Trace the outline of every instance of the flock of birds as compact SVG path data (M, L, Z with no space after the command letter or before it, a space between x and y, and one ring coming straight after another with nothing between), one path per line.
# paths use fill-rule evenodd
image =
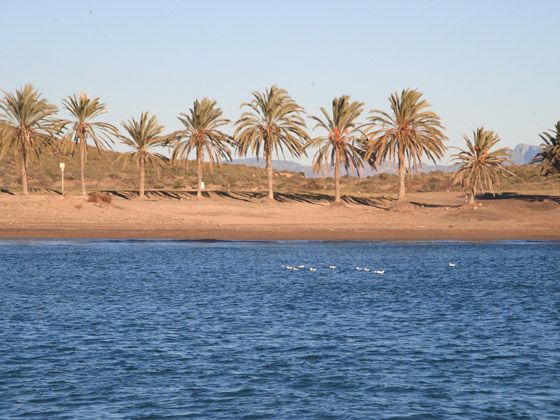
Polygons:
M366 267L356 266L355 269L356 271L371 272L378 275L385 275L385 269L377 269L372 271L370 268ZM282 265L281 267L285 269L293 271L297 271L306 269L306 265L299 265L295 266L289 265ZM449 268L456 268L458 263L453 262L449 262L448 265ZM317 267L307 267L308 271L313 272L317 272ZM338 267L335 265L327 265L328 269L334 270Z

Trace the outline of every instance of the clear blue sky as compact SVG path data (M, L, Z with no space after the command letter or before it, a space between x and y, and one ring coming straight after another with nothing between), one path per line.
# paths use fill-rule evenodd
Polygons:
M59 104L63 96L81 91L100 97L109 105L109 120L116 123L147 110L156 114L169 130L179 128L176 114L187 109L196 97L208 96L217 100L232 121L239 116L239 103L249 99L251 92L275 84L285 88L311 114L319 113L319 106L328 106L335 95L347 94L366 103L366 109L387 107L387 96L393 91L407 87L420 88L448 127L449 145L462 145L462 135L481 125L499 132L506 145L540 142L536 133L553 126L560 117L560 1L327 1L256 1L34 1L4 2L0 8L0 89L11 91L30 81L52 102Z

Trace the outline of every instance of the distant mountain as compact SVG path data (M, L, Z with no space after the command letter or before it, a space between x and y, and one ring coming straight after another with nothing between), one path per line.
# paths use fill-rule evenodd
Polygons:
M314 175L311 166L304 165L293 161L283 160L273 160L273 166L274 170L278 171L299 172L304 172L306 177L313 177ZM243 159L236 159L227 163L231 164L244 165L258 167L263 169L266 165L265 159L248 158Z
M533 158L540 150L540 146L521 143L512 148L511 159L515 165L521 165L530 163ZM300 172L305 174L308 178L329 176L328 172L323 174L315 174L310 166L287 160L273 160L273 166L276 171ZM389 173L393 174L398 173L393 163L385 162L380 165L377 171L373 171L369 166L362 169L360 173L362 177L372 176L381 173ZM437 171L452 172L456 171L456 166L443 164L436 165L424 163L420 171L424 173ZM236 164L265 168L265 162L263 159L249 158L232 160L229 164ZM346 172L342 168L341 174L346 175ZM356 175L355 173L350 175Z
M527 144L522 143L517 145L512 149L511 158L512 162L517 165L521 165L530 163L536 154L538 154L541 150L539 146Z
M303 172L308 178L329 176L328 172L323 174L319 173L319 174L314 173L312 167L308 165L304 165L293 161L283 160L273 160L273 166L276 171ZM397 173L396 169L392 163L385 162L379 167L377 171L373 171L369 166L364 168L360 172L361 176L364 177L375 175L379 173ZM246 158L244 159L236 159L228 163L231 164L244 165L265 168L265 161L262 159L257 160L256 158ZM439 171L450 172L448 165L437 165L423 164L421 172L428 172ZM345 176L346 174L343 168L341 172Z

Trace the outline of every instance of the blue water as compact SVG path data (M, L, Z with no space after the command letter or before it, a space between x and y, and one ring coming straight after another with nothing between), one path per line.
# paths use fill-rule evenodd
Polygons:
M163 242L73 241L0 242L0 417L75 418L293 418L559 418L560 414L560 243L531 242L471 243ZM355 270L355 266L386 270L384 275ZM290 271L281 265L306 265L305 269Z

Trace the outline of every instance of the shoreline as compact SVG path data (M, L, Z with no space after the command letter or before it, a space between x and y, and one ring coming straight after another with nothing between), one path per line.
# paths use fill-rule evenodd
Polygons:
M159 228L147 229L113 228L114 229L100 228L58 229L52 228L10 228L0 227L0 240L47 240L68 239L85 240L89 239L100 240L149 240L190 241L325 241L342 242L365 241L402 242L433 241L475 242L508 241L560 241L560 232L544 232L538 233L522 230L500 231L472 231L446 232L442 230L371 230L359 232L348 229L339 229L332 231L313 230L293 232L282 232L266 229L250 229L246 230L238 229L163 229Z

